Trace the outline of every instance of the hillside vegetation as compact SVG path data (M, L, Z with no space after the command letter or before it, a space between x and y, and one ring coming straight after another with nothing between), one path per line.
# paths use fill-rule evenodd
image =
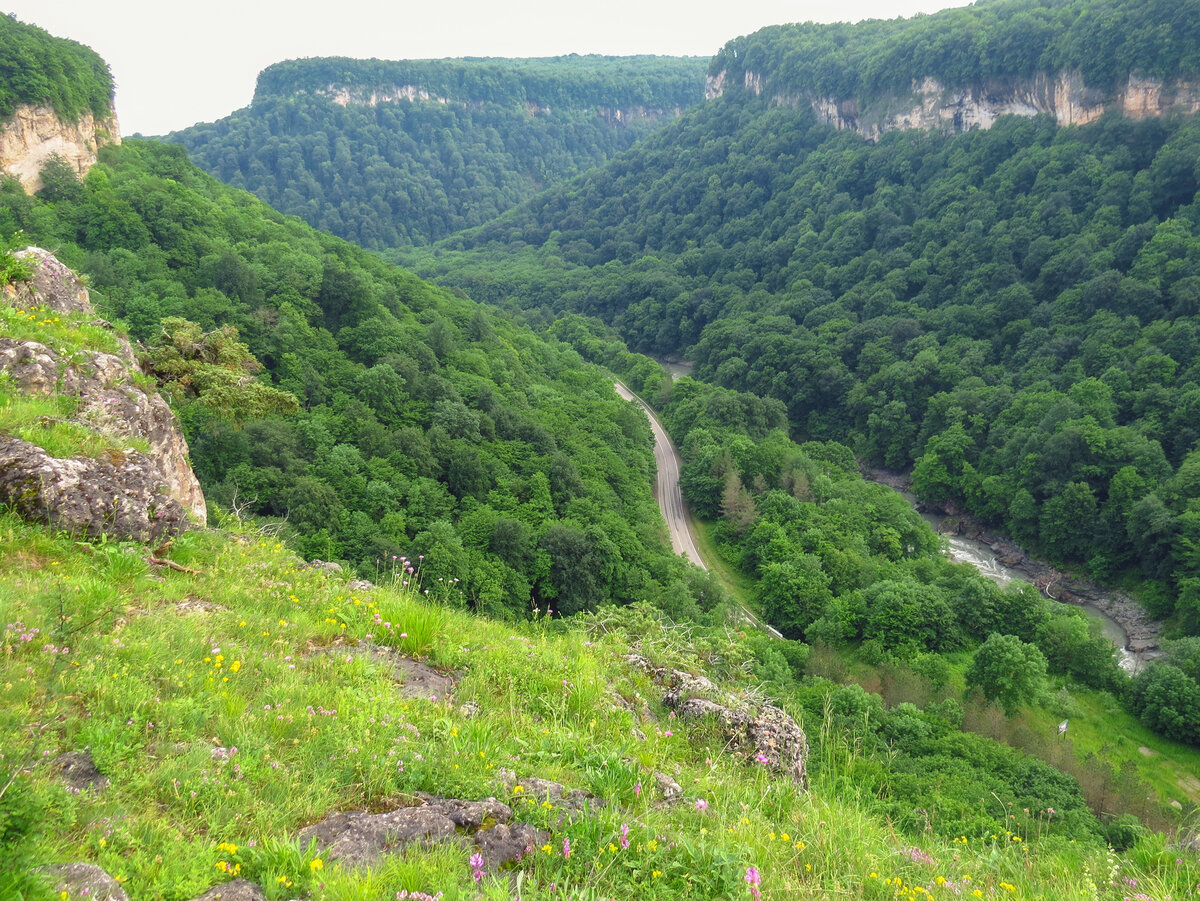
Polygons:
M998 783L966 804L963 835L896 831L863 780L883 764L851 738L867 698L847 695L822 714L819 698L804 716L813 745L809 794L728 750L709 724L671 720L658 688L621 659L631 647L671 665L708 671L746 689L744 639L721 631L703 639L644 617L555 628L495 623L430 603L397 584L366 591L302 566L278 541L242 532L191 533L178 540L171 557L200 574L152 574L136 548L111 545L87 549L6 515L0 518L0 613L7 694L0 741L6 897L58 898L24 866L85 859L101 865L135 898L187 899L234 877L252 880L271 898L343 899L428 896L501 898L620 897L631 891L648 898L850 897L1125 898L1134 886L1153 897L1186 897L1200 873L1160 840L1149 839L1132 856L1116 856L1092 836L1066 782L1056 795L1034 786L1030 797ZM418 792L471 800L497 796L550 837L510 869L475 872L467 842L390 853L369 870L341 865L295 837L302 827L342 810L388 811L414 802ZM389 664L388 649L422 657L457 681L450 696L406 697ZM525 797L521 783L534 777L553 779L598 796L585 815L563 820L554 797ZM998 747L967 742L958 754L1010 770L1013 781L1056 778ZM59 753L86 748L107 785L71 789L55 775ZM655 772L667 773L684 789L680 802L666 805ZM912 714L883 722L918 729Z
M198 165L234 186L246 188L282 212L298 215L316 227L374 249L429 242L460 229L483 223L547 187L601 163L702 98L705 61L698 58L573 56L549 59L384 61L335 58L286 61L262 71L252 105L216 123L197 125L168 137L184 145ZM402 88L415 95L410 99L396 99ZM351 101L342 106L333 98L340 93Z
M607 602L674 596L686 607L718 602L701 575L671 556L660 540L662 520L650 492L651 434L643 417L617 398L608 379L568 349L279 213L243 192L223 186L191 165L180 147L131 140L106 152L84 181L60 171L34 199L10 182L0 194L0 229L50 247L88 274L101 311L127 322L134 336L148 343L146 365L160 377L182 416L197 472L211 502L283 520L302 554L390 571L399 555L424 556L427 576L460 582L472 607L519 617L535 607L569 613ZM263 386L287 392L292 401L264 393L229 404L214 360L251 379L261 362Z
M56 38L39 28L19 22L13 16L0 16L0 119L7 119L19 105L50 106L63 122L75 122L82 114L90 112L99 120L111 115L114 86L111 74L105 61L90 48L72 41Z
M1196 162L1200 129L1194 119L1132 121L1114 116L1087 127L1059 129L1046 119L1003 119L991 129L946 138L919 132L892 132L875 145L817 123L811 115L736 91L699 108L605 166L481 227L400 257L476 298L556 315L569 309L612 322L635 350L694 358L698 378L784 402L794 438L842 440L867 462L896 469L913 468L917 491L931 501L952 501L1050 558L1085 567L1100 578L1138 580L1153 611L1189 633L1200 629L1193 527L1198 347ZM1022 4L985 4L995 15L1017 16Z
M910 18L827 25L807 24L770 27L729 41L710 63L710 75L727 72L727 82L733 89L745 84L744 73L759 75L768 94L870 99L889 93L907 96L913 83L932 76L950 89L989 81L1003 83L1041 73L1081 72L1087 85L1110 91L1123 86L1131 74L1168 80L1200 76L1200 5L1193 0L1150 0L1133 4L1127 0L983 0L964 7Z

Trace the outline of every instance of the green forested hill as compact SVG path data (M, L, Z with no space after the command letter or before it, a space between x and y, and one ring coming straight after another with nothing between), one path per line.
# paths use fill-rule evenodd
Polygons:
M151 344L150 363L164 375L187 427L196 469L209 499L248 513L280 518L306 556L348 560L372 570L390 571L400 556L423 560L426 582L460 580L464 598L477 608L521 616L533 605L569 613L605 602L673 597L684 613L706 589L662 543L660 516L649 491L653 464L648 425L575 352L382 261L369 253L271 210L244 192L221 185L188 162L180 146L132 140L108 150L82 183L69 171L46 172L46 187L33 199L11 181L0 192L0 231L52 247L89 276L104 313L125 319L135 336ZM299 398L299 414L262 418L263 409L240 410L206 388L196 367L221 355L238 339L265 365L267 381Z
M260 75L253 105L215 123L195 126L169 136L187 147L194 161L229 184L248 189L278 209L301 217L316 227L372 248L425 243L460 229L482 224L546 187L595 166L702 98L705 61L698 58L573 56L549 59L404 61L309 59L275 64ZM372 99L393 98L406 89L414 99Z
M912 83L933 76L949 87L1079 70L1089 86L1110 90L1119 87L1132 74L1164 79L1193 78L1200 73L1200 3L1190 0L981 0L968 6L905 19L829 25L806 24L770 27L729 42L710 64L710 74L727 73L727 84L734 88L744 83L745 72L762 76L762 88L769 94L872 98L888 93L907 94Z
M76 42L54 37L40 28L22 23L12 16L0 16L0 119L6 119L21 104L50 106L64 122L74 122L86 111L105 119L112 113L113 81L107 65L101 57L89 48Z
M916 486L928 499L952 499L1044 554L1110 578L1126 573L1148 584L1150 605L1191 632L1200 628L1200 490L1195 483L1200 414L1200 208L1196 204L1200 125L1194 118L1133 121L1114 115L1088 127L1058 129L1049 119L1004 119L991 128L950 138L919 132L890 133L876 145L817 123L811 114L738 92L701 106L600 169L543 194L518 210L406 259L480 300L594 315L612 323L639 350L691 355L701 378L783 401L795 437L844 440L872 464L915 469ZM807 32L799 26L762 32L754 40L783 54L788 37ZM1027 13L1027 3L982 4L981 11L1005 21ZM963 10L919 20L962 37Z

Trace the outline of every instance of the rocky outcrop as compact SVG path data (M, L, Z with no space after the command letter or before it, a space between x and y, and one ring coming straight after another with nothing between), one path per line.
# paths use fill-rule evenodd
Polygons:
M141 541L180 531L192 522L205 523L206 501L188 461L188 447L169 407L158 395L139 386L143 377L130 344L114 335L115 352L81 349L54 349L34 341L0 337L0 367L25 394L68 394L79 401L71 422L99 433L118 445L142 440L149 449L144 453L127 446L95 457L54 458L40 448L13 436L0 439L0 496L26 516L81 535L109 534ZM30 248L16 254L35 263L35 276L28 282L5 287L5 301L19 309L44 311L43 315L84 317L93 315L87 291L74 273L46 251Z
M489 870L495 870L540 846L549 839L549 833L525 823L511 822L513 813L507 805L492 798L477 802L426 796L415 805L377 814L360 811L337 813L301 831L297 837L302 848L314 842L320 853L347 866L376 867L384 856L415 843L457 842L474 845Z
M326 88L315 92L319 96L325 96L340 106L359 105L374 107L381 103L388 103L402 100L412 102L420 101L447 104L451 102L448 98L433 95L422 87L409 85L396 85L386 88L367 89L360 87L352 88L342 85L330 85Z
M658 122L665 119L677 119L683 114L683 109L679 107L664 108L639 105L630 107L601 107L597 109L598 116L608 124L614 126L625 126L638 122Z
M161 493L163 478L154 461L140 452L115 451L100 457L53 458L43 449L18 438L0 437L0 500L10 505L24 518L49 525L73 535L98 538L107 535L124 540L149 541L184 531L189 525L187 514L177 502Z
M889 94L873 99L820 96L811 93L777 94L772 97L777 104L795 107L809 105L821 120L841 130L854 130L872 142L892 130L917 129L946 133L990 128L1000 116L1053 116L1060 126L1090 124L1106 113L1115 111L1135 120L1176 113L1193 114L1200 111L1200 83L1181 81L1167 82L1134 75L1115 93L1086 86L1080 71L1065 71L1054 75L1040 73L1031 78L994 80L963 86L949 86L929 77L912 84L908 94ZM729 81L726 71L708 78L705 96L711 99L723 94ZM768 88L760 73L745 72L742 87L758 96Z
M322 96L341 106L363 106L374 107L380 104L403 101L414 102L430 102L446 105L454 104L463 107L480 107L484 104L479 101L454 100L433 94L421 86L410 84L371 88L331 85L313 92L318 96ZM625 126L637 122L656 122L666 118L678 118L684 111L679 107L666 108L638 105L626 107L601 106L596 108L596 115L610 126ZM524 104L525 111L532 117L552 114L551 105L528 99Z
M86 113L75 123L63 123L49 107L21 105L0 131L0 168L18 178L26 191L33 193L42 187L40 172L52 155L58 155L83 176L96 161L99 148L107 143L120 144L120 136L115 114L98 122L91 113Z
M658 666L640 655L629 655L625 658L637 668L647 673L666 689L662 702L682 720L712 718L721 728L730 749L742 755L748 763L762 766L789 777L801 789L807 789L807 739L803 730L790 715L776 706L736 696L719 688L706 677Z

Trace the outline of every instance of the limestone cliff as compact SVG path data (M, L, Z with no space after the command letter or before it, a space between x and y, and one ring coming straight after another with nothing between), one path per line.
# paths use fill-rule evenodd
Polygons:
M921 129L951 134L990 126L1002 115L1035 116L1044 114L1053 116L1059 125L1085 125L1114 110L1133 119L1200 112L1200 83L1181 81L1165 82L1134 75L1118 90L1110 92L1085 86L1081 73L1072 71L1052 75L1040 74L1028 79L995 80L967 86L946 86L932 77L912 84L909 95L891 94L868 100L853 97L842 98L800 93L771 95L775 103L798 108L807 103L821 120L841 130L854 130L872 142L886 132L903 129ZM726 71L708 78L705 97L712 99L723 94L730 86ZM757 96L770 89L762 74L746 72L740 86Z
M91 113L85 113L76 123L64 123L49 107L21 105L0 130L0 168L18 178L25 189L31 193L41 189L40 172L51 156L58 154L82 176L96 161L99 147L107 143L120 144L118 124L114 112L109 118L98 121Z
M119 447L96 457L54 458L38 447L15 436L0 436L0 498L26 516L77 534L110 535L144 541L206 522L206 502L188 460L188 447L170 409L161 397L137 384L144 378L128 341L116 339L117 353L88 349L47 346L37 341L0 336L0 369L23 394L66 394L77 401L71 422L97 432ZM33 279L4 288L4 301L17 308L84 322L93 315L87 291L75 274L45 250L30 248L16 254L36 265ZM127 442L144 442L145 453L123 445Z
M446 105L454 104L458 106L480 108L484 104L480 101L456 101L446 97L433 94L421 87L413 84L395 85L385 88L348 87L343 85L331 84L315 91L315 95L326 97L340 106L365 106L374 107L380 104L403 101L414 102L431 102ZM677 118L682 115L683 106L666 107L639 105L626 107L606 106L595 107L596 115L610 125L619 126L641 121L656 122L665 118ZM530 116L548 115L553 111L550 105L526 99L523 107Z

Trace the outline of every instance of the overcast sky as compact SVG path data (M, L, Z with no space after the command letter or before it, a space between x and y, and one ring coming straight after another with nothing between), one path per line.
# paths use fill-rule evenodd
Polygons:
M965 0L719 0L612 0L579 4L559 0L455 0L414 3L409 0L289 0L208 0L202 3L165 0L0 0L0 8L48 31L89 45L108 61L117 83L116 104L122 133L154 135L220 118L250 102L257 73L272 62L301 57L341 55L362 58L404 59L473 56L552 56L573 53L689 55L710 57L728 40L768 25L802 21L854 21L865 18L892 18L967 4Z

